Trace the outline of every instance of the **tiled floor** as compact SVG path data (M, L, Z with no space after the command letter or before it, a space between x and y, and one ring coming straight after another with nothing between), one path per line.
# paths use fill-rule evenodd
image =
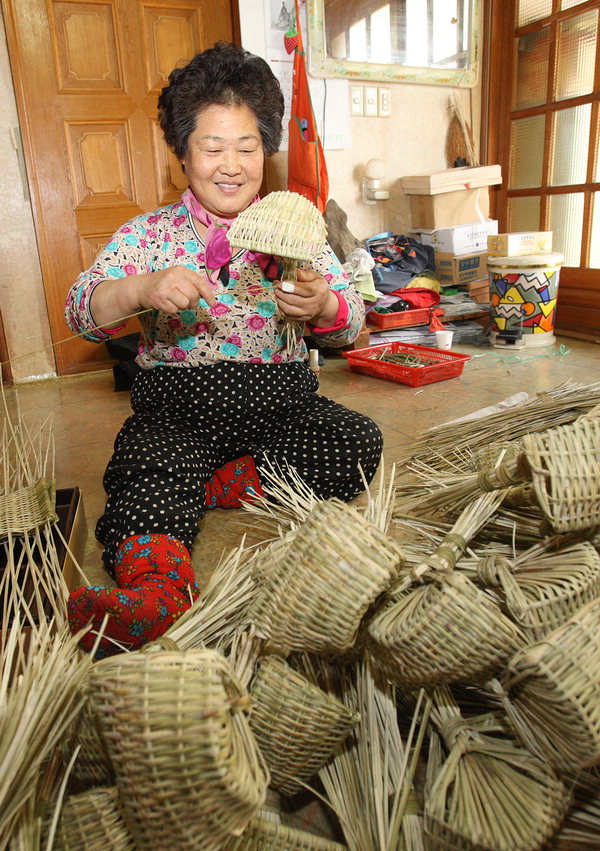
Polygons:
M526 349L459 347L454 350L472 355L460 377L416 388L351 372L341 354L327 352L320 375L321 393L347 406L371 416L382 429L385 439L384 458L387 464L409 455L412 439L426 429L499 401L519 391L531 394L553 388L570 379L586 384L600 380L600 345L558 337L552 346ZM94 373L25 384L6 389L7 409L13 418L18 403L25 421L35 425L51 413L55 443L55 475L58 488L79 487L82 493L88 529L88 542L82 566L89 579L102 582L108 579L101 566L99 545L94 540L94 526L103 509L104 497L101 480L118 429L130 412L128 392L115 392L112 371ZM195 560L198 569L210 571L223 551L235 545L243 533L246 516L243 512L215 510L201 521L198 542L201 546L200 557Z

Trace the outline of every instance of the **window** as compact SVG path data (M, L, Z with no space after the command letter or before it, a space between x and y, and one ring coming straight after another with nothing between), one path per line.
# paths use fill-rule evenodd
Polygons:
M501 163L504 183L498 195L495 213L502 231L552 230L554 250L564 253L566 263L561 273L556 322L557 331L595 338L600 334L600 204L599 119L600 69L598 48L600 17L600 0L493 0L486 24L490 41L487 161Z

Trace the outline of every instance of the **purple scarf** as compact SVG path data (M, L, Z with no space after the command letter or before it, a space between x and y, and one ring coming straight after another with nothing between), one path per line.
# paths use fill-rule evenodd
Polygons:
M182 195L182 200L186 208L196 219L207 227L207 233L205 239L205 267L209 278L212 283L216 283L221 268L230 262L232 255L232 248L227 235L228 230L233 220L214 217L205 210L193 193L189 186ZM272 264L273 257L252 251L264 274ZM251 203L255 203L261 199L257 194Z

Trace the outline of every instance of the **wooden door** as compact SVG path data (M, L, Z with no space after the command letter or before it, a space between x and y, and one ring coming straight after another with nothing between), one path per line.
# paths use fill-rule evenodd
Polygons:
M105 346L70 337L64 318L64 299L71 284L120 225L136 214L150 211L179 197L186 185L180 166L164 142L157 119L157 98L172 69L219 40L240 40L231 9L235 0L2 0L9 50L31 192L41 266L58 374L67 374L106 367L110 362Z

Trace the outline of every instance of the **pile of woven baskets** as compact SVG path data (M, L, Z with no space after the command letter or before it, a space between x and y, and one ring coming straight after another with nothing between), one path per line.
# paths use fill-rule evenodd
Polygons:
M93 663L81 684L79 705L61 740L62 762L71 766L62 808L43 827L57 849L227 849L298 849L519 851L600 846L600 784L593 769L600 763L600 391L599 385L540 400L537 408L486 418L499 439L466 427L469 451L440 453L445 431L438 428L436 450L425 440L402 470L402 484L393 489L382 477L378 492L359 507L296 493L285 506L285 476L252 513L273 522L276 533L260 547L240 547L219 564L201 597L159 642ZM324 837L290 825L266 800L269 789L287 800L306 790L336 814L337 833ZM533 415L546 404L546 417Z

